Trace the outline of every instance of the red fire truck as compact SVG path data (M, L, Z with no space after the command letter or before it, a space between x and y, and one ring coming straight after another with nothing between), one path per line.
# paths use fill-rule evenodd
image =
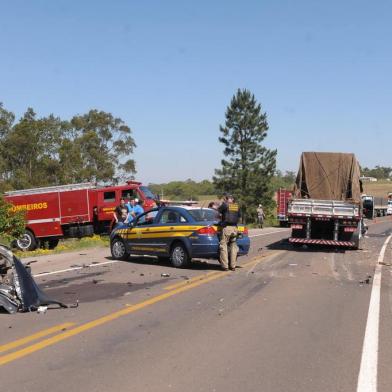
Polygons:
M288 190L284 189L280 189L276 192L277 212L277 218L281 227L289 226L288 225L288 203L292 196L292 192Z
M100 187L89 183L76 184L12 191L5 193L5 199L13 205L12 210L17 211L21 210L26 211L26 231L22 238L16 240L16 245L22 250L34 250L41 244L47 242L50 249L54 248L61 238L77 238L102 233L109 232L115 207L119 205L121 197L127 200L135 198L143 201L145 210L151 209L156 201L156 196L145 186L139 182L127 181L125 185Z

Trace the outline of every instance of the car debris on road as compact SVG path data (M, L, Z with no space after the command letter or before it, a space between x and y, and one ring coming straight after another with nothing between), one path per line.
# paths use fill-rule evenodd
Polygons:
M7 246L0 245L0 310L3 309L9 313L32 311L38 310L49 305L58 305L63 308L67 308L68 306L58 301L49 298L38 286L31 275L29 266L22 263Z

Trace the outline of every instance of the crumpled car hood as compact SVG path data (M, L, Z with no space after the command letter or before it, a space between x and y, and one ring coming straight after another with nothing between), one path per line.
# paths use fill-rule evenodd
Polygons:
M10 313L31 311L35 311L40 306L55 304L66 308L67 305L55 300L49 298L38 286L34 280L28 268L14 255L10 249L3 245L0 245L0 311L2 307L6 312Z

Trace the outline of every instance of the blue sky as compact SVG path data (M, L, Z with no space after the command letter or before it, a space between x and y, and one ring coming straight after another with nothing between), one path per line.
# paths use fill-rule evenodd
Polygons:
M301 151L338 151L355 152L363 166L392 165L389 142L391 132L392 72L392 3L387 1L321 1L315 0L279 1L148 1L24 1L3 2L0 17L0 102L19 117L29 105L41 116L53 113L63 118L87 112L91 108L102 109L122 118L132 129L137 145L135 156L138 172L136 177L146 183L192 178L197 180L211 178L222 157L222 147L218 142L219 124L223 123L226 106L238 88L250 88L267 113L270 127L266 145L278 149L278 167L282 170L296 170Z

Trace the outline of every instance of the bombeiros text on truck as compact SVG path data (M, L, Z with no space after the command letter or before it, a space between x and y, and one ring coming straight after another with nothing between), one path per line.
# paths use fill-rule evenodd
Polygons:
M156 202L156 197L149 188L136 181L127 181L126 184L113 186L99 186L89 183L85 183L45 187L15 191L5 192L5 199L13 205L13 211L26 211L26 228L24 236L16 241L17 247L23 250L34 250L43 242L47 242L50 248L54 248L61 238L77 238L109 232L115 207L119 205L121 197L127 200L137 198L144 202L143 208L147 211L154 207Z

